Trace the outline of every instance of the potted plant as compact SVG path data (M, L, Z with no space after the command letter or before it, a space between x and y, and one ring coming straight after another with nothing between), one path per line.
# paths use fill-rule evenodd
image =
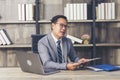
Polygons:
M82 41L83 39L83 44L89 44L90 39L90 35L86 34L83 34L81 37Z

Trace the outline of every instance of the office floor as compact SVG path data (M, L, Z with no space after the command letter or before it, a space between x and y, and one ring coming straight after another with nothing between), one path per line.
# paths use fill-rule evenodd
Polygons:
M30 73L22 72L20 68L0 68L0 80L120 80L120 71L108 72L100 71L102 72L96 72L89 70L85 70L69 71L62 71L59 73L54 74L50 75L42 75Z

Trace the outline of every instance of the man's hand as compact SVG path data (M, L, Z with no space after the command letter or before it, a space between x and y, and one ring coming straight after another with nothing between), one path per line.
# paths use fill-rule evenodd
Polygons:
M83 59L81 59L78 61L79 65L85 63L89 62L89 59L81 58Z
M68 63L66 67L67 67L68 70L75 70L79 65L79 63Z
M89 62L89 59L88 59L83 58L79 60L78 63L68 63L66 67L67 67L68 70L75 70L79 65Z

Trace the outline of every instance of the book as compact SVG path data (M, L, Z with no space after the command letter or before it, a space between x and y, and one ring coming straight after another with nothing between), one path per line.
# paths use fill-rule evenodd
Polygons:
M75 41L73 42L82 43L83 40L80 39L76 37L69 35L65 36L73 41L72 42Z
M101 3L100 6L101 4L101 11L100 16L101 14L101 19L104 20L105 19L104 15L105 17L105 3Z
M70 8L70 14L69 12L70 16L70 20L74 20L74 11L73 7L74 9L73 4L69 4Z
M87 20L87 3L83 3L83 19L86 20Z
M0 45L2 45L2 42L0 38Z
M73 20L77 20L77 4L75 2L73 5L73 14L74 16L73 15Z
M22 20L22 5L20 4L18 4L18 20Z
M98 20L98 6L96 6L95 10L96 8L96 20ZM88 17L89 17L89 16L88 15Z
M25 4L26 6L26 12L25 10L26 16L26 20L28 20L33 21L34 19L33 20L34 14L34 8L33 4Z
M34 12L33 8L34 10L33 5L33 4L29 4L29 20L33 21L33 15L34 17L33 10Z
M98 65L93 65L92 67L104 70L105 71L113 71L120 70L120 67L114 65L108 64L102 64Z
M100 21L101 17L101 4L98 4L98 18Z
M5 44L9 44L8 45L12 43L10 40L10 39L7 34L5 30L3 29L1 29L0 32L1 36L2 36L5 43L3 44L7 43Z
M25 18L26 16L25 10L26 12L25 8L25 4L21 4L22 8L21 6L22 9L21 10L22 14L21 12L22 16L21 20L24 21L27 19Z
M107 3L108 5L107 6L108 10L108 14L106 15L108 15L108 19L111 20L112 18L112 13L111 15L112 11L111 3Z
M26 14L26 21L29 20L29 4L25 4L26 12L25 10Z
M82 2L80 5L80 19L83 20L84 18L84 4Z
M76 4L77 14L76 13L77 17L77 20L80 20L81 19L80 14L81 16L80 9L80 4Z
M105 3L105 19L108 19L108 6L107 5L109 4Z
M2 43L2 45L6 45L7 44L4 39L1 33L0 34L0 39Z
M113 2L111 3L111 7L112 11L111 9L112 12L111 13L112 19L115 19L115 2Z

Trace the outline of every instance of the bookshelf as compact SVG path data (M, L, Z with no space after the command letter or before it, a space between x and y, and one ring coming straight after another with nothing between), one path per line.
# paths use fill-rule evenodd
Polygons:
M120 64L120 63L116 63L119 61L116 59L116 55L119 58L120 40L119 42L120 39L119 34L120 36L119 27L120 18L119 12L120 12L118 8L119 8L119 4L118 0L101 0L104 2L109 2L113 1L116 3L118 3L116 9L118 10L116 13L116 19L112 20L96 20L95 16L95 9L96 3L94 3L98 0L55 0L51 2L50 0L30 0L28 1L24 0L18 1L20 0L14 0L13 2L10 0L2 0L0 3L1 7L0 8L0 17L1 15L0 22L0 29L4 28L8 33L13 43L12 45L0 45L0 57L1 55L0 62L0 66L5 67L14 66L18 66L17 63L16 59L14 54L20 52L27 52L31 51L31 34L44 34L49 33L51 29L50 26L50 21L51 17L57 14L64 14L64 10L63 10L67 3L83 3L85 2L89 4L92 4L93 12L94 14L92 14L93 19L85 20L69 20L68 22L70 27L68 30L68 34L72 35L76 37L80 38L82 34L88 34L92 37L91 38L90 44L86 45L82 44L74 44L74 46L76 49L77 54L81 57L87 57L85 58L94 57L99 57L99 56L103 58L102 62L107 63L116 64ZM34 21L20 21L18 20L17 9L17 4L20 4L18 3L22 4L31 3L37 6L35 9L36 9L36 20ZM41 5L44 5L43 12L41 12ZM110 40L111 41L107 41L107 35ZM115 37L114 38L111 36L109 35L113 35ZM14 65L10 65L11 62ZM117 32L116 29L116 24L117 26ZM116 34L112 33L115 31ZM111 32L107 31L110 30ZM2 5L5 4L7 5ZM40 20L39 18L40 15ZM105 60L108 59L107 61ZM49 10L49 14L48 12Z
M113 18L107 19L109 18L105 16L106 14L107 12L105 13L105 11L103 17L104 15L104 19L95 19L95 24L96 24L95 26L96 30L95 28L96 32L95 30L96 34L93 36L95 36L95 40L96 44L95 42L96 46L95 44L96 50L96 54L97 52L96 56L100 56L100 52L102 55L102 59L103 57L102 61L103 63L107 63L116 65L120 65L118 61L120 59L118 59L120 55L119 54L120 44L119 30L120 28L118 27L119 21L120 23L119 17L119 13L118 15L119 11L118 9L119 7L119 2L116 0L101 0L101 2L96 2L96 5L104 4L104 9L105 7L106 11L108 8L109 9L109 10L108 11L113 10L114 13L115 11L115 15L114 17L116 18L112 19ZM115 8L110 9L113 5L112 4L115 3ZM109 8L108 7L109 4L111 4L112 6L110 6L110 8ZM112 13L111 11L111 13L109 12L109 15L113 14ZM107 4L107 9L106 6ZM111 17L112 17L112 16L108 16Z
M30 0L28 1L24 0L18 1L20 0L13 0L15 1L9 0L1 0L0 3L1 6L0 11L0 29L5 29L13 44L9 45L0 45L0 67L12 67L19 66L18 62L16 58L15 54L21 52L26 52L26 53L30 51L31 51L31 34L36 34L36 21L34 20L30 20L26 21L26 20L21 21L23 20L18 20L18 4L31 4L35 5L35 0Z

